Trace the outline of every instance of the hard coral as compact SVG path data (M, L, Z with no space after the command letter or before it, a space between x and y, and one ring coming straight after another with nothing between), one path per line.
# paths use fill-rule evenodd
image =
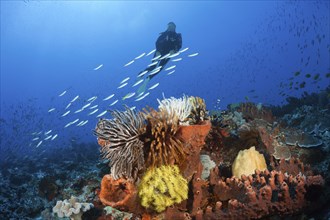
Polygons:
M158 212L162 212L168 207L176 203L179 203L184 200L188 198L188 184L186 180L181 175L178 167L174 165L170 166L163 166L156 168L151 168L146 172L141 181L139 187L138 194L141 200L141 206L152 209Z
M91 209L93 206L93 204L89 203L82 203L78 201L76 197L71 196L71 197L69 200L57 201L56 205L53 208L53 213L55 213L61 218L65 217L69 217L72 220L81 220L82 218L82 214L87 211Z
M175 135L179 127L177 119L175 115L170 115L165 111L157 112L153 110L146 116L147 120L147 128L145 140L147 147L148 156L147 160L147 164L152 167L158 167L162 165L181 164L181 162L185 160L186 154L182 141L178 138Z
M111 168L111 175L116 179L121 177L136 178L139 171L144 168L144 163L143 142L139 139L145 130L145 120L142 114L137 113L128 108L123 112L113 111L112 114L114 118L113 120L101 119L98 123L94 133L99 137L98 141L101 146L101 152L104 159L109 159L110 161L109 165Z

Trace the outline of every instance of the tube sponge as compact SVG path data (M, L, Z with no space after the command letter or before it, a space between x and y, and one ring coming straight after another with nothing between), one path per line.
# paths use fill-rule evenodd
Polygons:
M172 165L168 166L163 165L163 166L156 168L151 168L147 170L140 183L138 190L138 194L141 200L141 204L143 207L150 208L158 212L164 211L167 207L180 202L188 198L188 183L186 179L180 174L179 169L176 165Z
M262 171L266 169L267 169L266 161L265 160L264 156L257 151L256 151L254 146L248 149L239 151L239 152L232 165L232 172L233 176L237 176L235 177L241 178L242 174L247 176L255 173L255 170L259 170Z

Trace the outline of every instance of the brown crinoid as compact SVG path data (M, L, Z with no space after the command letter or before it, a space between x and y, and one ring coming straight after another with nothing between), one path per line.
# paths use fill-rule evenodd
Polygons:
M199 97L190 97L190 102L192 106L191 111L191 113L188 118L189 122L189 124L199 124L203 121L209 119L208 115L208 111L206 109L206 105L204 99L203 99Z
M146 139L145 139L147 155L147 162L148 166L154 167L158 167L164 165L181 164L185 160L186 156L186 152L183 145L182 141L178 139L175 135L179 127L179 123L176 115L172 114L170 115L165 111L160 111L150 110L150 112L146 112L147 125L146 134Z
M139 171L144 169L144 153L143 149L144 145L140 138L140 136L144 133L146 125L144 117L141 113L137 113L127 107L125 111L121 112L117 111L112 111L113 120L104 119L100 119L94 132L98 139L98 141L101 146L101 152L104 159L110 159L109 165L111 168L111 176L115 179L123 177L136 179Z

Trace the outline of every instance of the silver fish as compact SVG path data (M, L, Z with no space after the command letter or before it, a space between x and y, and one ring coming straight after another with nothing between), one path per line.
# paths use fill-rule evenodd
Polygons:
M32 141L40 140L39 139L39 137L35 137L37 138L33 138Z
M148 92L146 93L142 96L141 97L136 99L135 101L139 101L143 99L151 93Z
M68 110L68 111L64 113L61 117L63 117L69 114L70 112L70 110Z
M107 110L104 111L95 117L100 117L106 114L107 112Z
M83 122L80 126L83 126L88 123L88 120L87 120Z
M158 64L158 61L156 61L152 63L147 66L150 67Z
M182 60L182 58L176 58L178 59L173 59L172 62L177 62Z
M53 131L51 130L48 131L43 134L47 135Z
M83 122L84 124L84 121L80 121L76 126L80 126Z
M123 100L133 97L135 94L135 92L130 92L132 93L129 93L122 98Z
M96 70L100 69L103 65L104 64L101 64L97 67L93 69Z
M72 125L72 123L70 122L63 127L66 128Z
M59 96L60 97L64 95L67 91L66 90L62 92Z
M94 109L98 107L98 105L93 105L95 106L92 106L88 109Z
M42 140L37 144L36 148L37 148L41 145L43 141Z
M91 115L96 113L99 109L95 109L95 110L89 113L88 115Z
M84 110L83 108L81 109L79 109L74 112L74 113L78 113Z
M134 59L136 60L141 58L147 53L142 53L142 54L138 56L135 58Z
M49 113L55 110L55 108L52 108L48 110Z
M73 103L70 102L66 107L65 109L68 109L71 105Z
M132 111L136 109L136 106L134 106L130 108Z
M196 53L188 55L188 57L194 57L198 55L200 53Z
M52 138L51 140L53 141L58 135L59 134L55 134Z
M153 75L159 72L160 70L160 68L157 68L155 69L149 73L149 76Z
M184 49L183 49L180 51L178 52L182 53L188 50L190 48L188 47Z
M169 75L170 75L174 73L176 71L174 70L166 74Z
M105 101L110 99L115 95L113 94L112 94L107 97L102 100Z
M155 88L160 84L158 83L155 84L148 89L149 90L151 90Z
M165 55L158 60L162 60L167 58L172 54L169 53Z
M179 53L181 52L176 52L178 53L175 53L169 56L168 58L173 58L181 54Z
M78 119L73 120L75 121L73 121L69 123L74 124L80 120Z
M88 103L86 104L81 108L84 109L90 106L91 104L92 103Z
M110 106L112 106L116 104L119 100L118 99L116 100L109 105Z
M45 139L44 137L44 140L47 140L51 138L53 136L51 135L49 137L48 135Z
M119 89L124 87L129 83L125 83L123 84L122 84L118 87L117 88Z
M134 64L134 60L131 61L124 65L124 67L131 65L133 62Z
M134 87L138 85L144 81L144 79L142 79L138 81L134 84L133 85L132 87Z
M161 56L162 55L159 55L157 56L150 60L153 61L158 60Z
M97 99L97 96L94 96L90 98L86 101L88 102L93 101Z
M72 103L78 99L79 97L79 95L78 95L73 99L71 100L71 104Z
M177 65L173 65L165 69L165 71L171 70L175 68L176 66Z
M128 77L124 79L119 83L122 84L129 80L131 78L129 77Z
M145 92L141 92L141 93L137 95L137 98L141 97L144 93Z
M144 71L137 76L138 77L140 77L144 75L149 71L147 70Z
M148 56L155 52L156 50L157 49L153 49L153 50L149 52L146 56Z

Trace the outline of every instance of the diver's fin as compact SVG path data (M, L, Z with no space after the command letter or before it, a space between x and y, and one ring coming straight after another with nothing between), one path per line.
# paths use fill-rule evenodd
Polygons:
M143 83L139 88L137 92L137 96L138 95L142 93L145 92L147 85L150 80L150 79L148 76L144 81Z

